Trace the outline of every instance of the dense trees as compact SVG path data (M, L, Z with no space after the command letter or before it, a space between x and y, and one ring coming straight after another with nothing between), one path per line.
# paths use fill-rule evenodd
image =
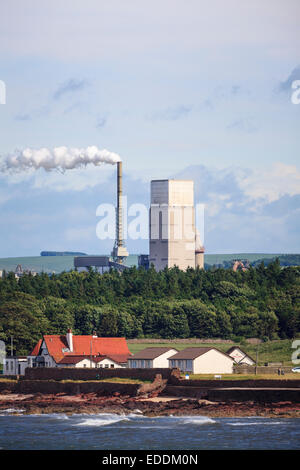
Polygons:
M207 271L190 269L184 272L175 267L157 273L152 267L148 271L133 267L120 274L113 270L102 275L92 271L79 273L75 271L55 275L39 274L35 276L25 275L17 281L12 274L5 275L0 281L0 338L6 342L9 350L10 335L14 337L16 352L20 355L29 351L42 334L63 334L71 327L76 334L91 334L95 331L102 336L151 337L172 338L199 337L220 337L224 338L243 337L293 338L300 329L300 267L290 267L281 269L279 263L276 261L266 266L262 263L256 268L251 267L246 272L229 270L221 268Z

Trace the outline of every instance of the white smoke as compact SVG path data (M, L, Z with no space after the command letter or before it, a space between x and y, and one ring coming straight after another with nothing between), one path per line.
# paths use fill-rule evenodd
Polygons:
M86 148L70 148L63 146L50 150L46 148L36 149L27 148L23 150L17 150L13 153L7 155L1 159L0 166L0 170L3 172L12 170L19 171L25 171L31 169L39 170L41 167L47 171L56 170L63 172L67 170L84 167L90 164L97 166L106 163L111 164L115 164L121 160L120 156L105 149L101 150L94 146L90 146Z

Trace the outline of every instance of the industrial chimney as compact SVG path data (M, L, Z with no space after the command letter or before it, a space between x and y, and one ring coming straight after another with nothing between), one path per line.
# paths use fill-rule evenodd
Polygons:
M124 244L123 237L123 231L122 214L123 210L122 203L122 162L117 162L117 197L116 220L116 237L114 247L112 252L112 256L116 262L122 264L124 259L129 255Z
M196 228L195 247L195 267L197 268L204 269L204 254L205 250L200 237L199 231Z

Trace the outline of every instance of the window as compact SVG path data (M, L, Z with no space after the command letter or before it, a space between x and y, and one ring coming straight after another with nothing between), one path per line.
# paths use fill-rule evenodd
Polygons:
M105 364L105 368L109 368L109 364Z
M110 364L112 365L109 367L114 368L114 364Z

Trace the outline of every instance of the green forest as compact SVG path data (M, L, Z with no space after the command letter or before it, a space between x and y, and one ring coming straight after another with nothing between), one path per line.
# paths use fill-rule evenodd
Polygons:
M242 338L257 337L264 340L294 338L300 330L300 267L281 267L278 259L266 265L262 263L243 272L220 268L206 270L196 269L180 270L176 267L157 272L152 267L148 270L133 267L120 273L115 270L102 274L93 271L83 272L73 271L50 275L43 273L34 276L27 274L16 280L14 273L4 274L0 282L0 340L6 342L8 354L12 335L15 354L28 354L43 334L65 334L69 327L76 334L91 334L95 332L100 336L124 336L128 338L220 338L238 341Z

